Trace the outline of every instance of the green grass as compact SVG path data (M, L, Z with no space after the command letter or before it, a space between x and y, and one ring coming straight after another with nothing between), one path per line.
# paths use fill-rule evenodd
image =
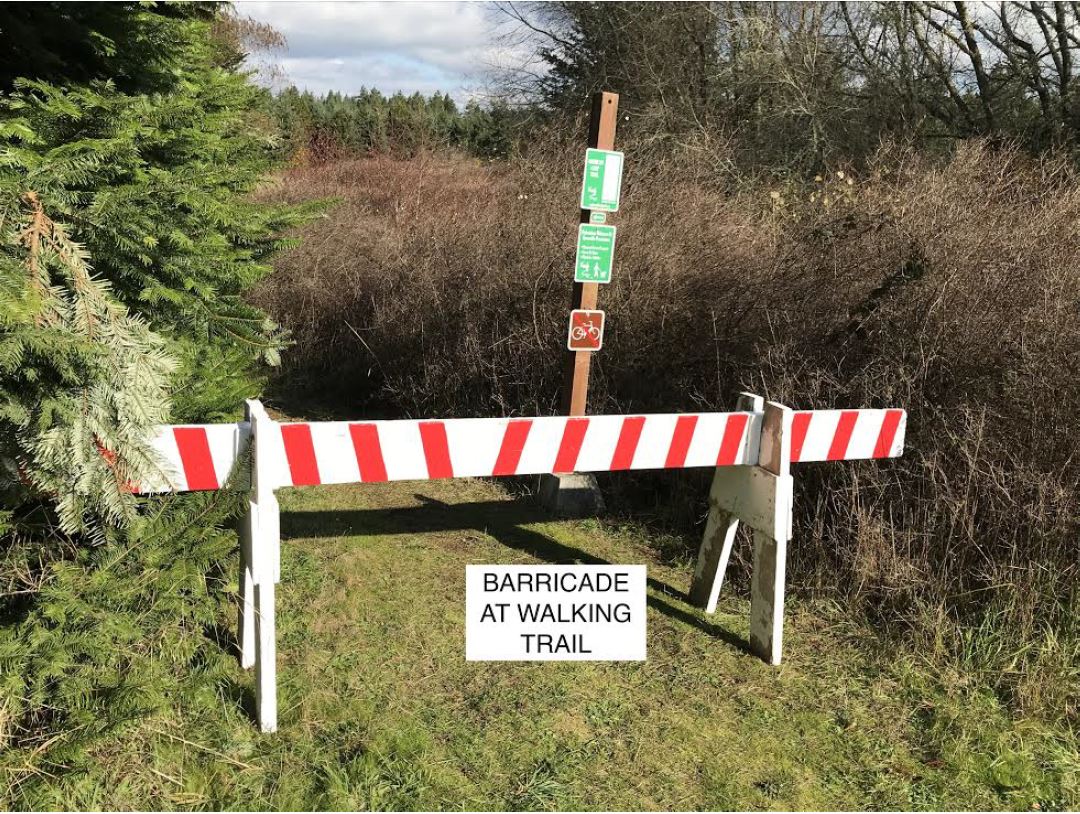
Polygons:
M253 675L236 667L233 684L166 719L140 722L126 740L99 749L81 771L27 777L9 799L37 808L462 809L1048 809L1080 806L1080 757L1074 735L1043 722L1011 719L992 694L958 675L937 670L910 654L885 652L873 634L825 608L794 602L789 605L784 666L772 669L745 651L748 603L728 595L711 618L684 603L690 568L656 561L655 547L639 533L590 522L555 522L487 482L455 481L283 491L283 563L278 616L280 732L260 736L251 721ZM466 563L598 562L644 563L650 566L648 660L643 663L467 663L464 659L464 580Z

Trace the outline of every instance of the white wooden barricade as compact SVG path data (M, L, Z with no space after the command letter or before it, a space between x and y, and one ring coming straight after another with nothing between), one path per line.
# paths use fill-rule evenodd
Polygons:
M140 493L221 489L247 441L253 446L249 507L241 527L241 556L239 634L242 666L256 668L256 713L263 732L277 731L274 593L280 578L279 506L273 490L280 487L340 483L715 466L708 519L692 582L690 601L713 614L740 520L754 530L750 640L752 650L774 666L781 661L786 551L792 532L792 463L897 457L903 452L906 416L902 409L797 411L744 392L734 413L660 415L275 423L257 400L246 401L246 422L235 424L161 427L152 442L166 463L160 481L140 485Z
M765 404L760 397L740 393L739 408L764 413L759 462L754 466L717 468L710 492L710 507L705 531L698 555L690 592L691 603L714 614L740 519L753 530L750 643L753 651L772 665L777 665L781 662L786 550L792 531L793 480L790 471L792 413L788 408L772 403Z
M272 479L273 459L268 443L274 424L259 401L249 399L245 405L252 447L252 472L248 512L242 524L241 547L241 599L238 624L242 667L256 667L256 697L257 717L263 731L272 732L277 728L275 608L275 586L280 580L280 513Z

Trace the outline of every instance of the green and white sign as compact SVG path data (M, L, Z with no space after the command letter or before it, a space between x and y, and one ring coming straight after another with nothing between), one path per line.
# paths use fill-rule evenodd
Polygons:
M577 250L575 265L575 283L598 283L605 284L610 282L612 270L616 232L616 226L585 224L580 224L578 230Z
M589 148L586 153L581 200L581 208L614 212L618 210L621 187L623 164L623 153Z

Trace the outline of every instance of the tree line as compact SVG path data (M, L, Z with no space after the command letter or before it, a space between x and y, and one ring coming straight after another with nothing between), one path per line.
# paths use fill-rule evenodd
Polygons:
M1077 50L1080 45L1080 3L1034 0L1026 2L861 2L751 3L550 2L533 4L501 3L519 45L527 46L546 71L508 70L500 78L504 93L564 114L579 111L590 93L603 89L621 92L628 121L622 129L655 138L677 138L691 130L736 136L747 162L813 169L831 161L865 159L883 139L902 140L936 152L969 137L1016 142L1032 150L1075 149L1080 138L1080 98L1077 91Z
M426 97L419 93L385 95L376 89L361 88L357 94L328 93L320 96L291 87L274 96L270 108L282 133L282 150L286 157L303 162L322 163L351 155L374 153L414 154L421 149L457 148L481 158L505 158L513 151L515 125L527 114L500 99L486 105L472 99L461 109L447 93L436 93Z
M1080 46L1080 2L1033 0L1026 2L730 2L553 2L496 4L503 38L526 58L491 75L486 102L472 100L461 110L447 94L386 96L373 89L320 96L290 88L274 97L271 108L283 133L285 153L319 162L348 154L383 152L411 154L422 148L456 147L483 158L501 158L529 149L534 125L561 127L587 109L590 95L601 89L621 93L621 138L666 145L700 133L732 140L740 167L814 173L830 163L866 161L883 141L900 141L930 152L946 153L960 140L975 138L1018 144L1031 151L1075 150L1080 139L1080 100L1076 90L1077 50Z

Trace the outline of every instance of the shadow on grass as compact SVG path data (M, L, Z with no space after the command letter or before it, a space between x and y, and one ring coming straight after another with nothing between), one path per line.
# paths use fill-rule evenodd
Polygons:
M608 565L612 563L573 546L563 543L524 526L552 521L552 516L542 509L525 501L485 501L450 504L418 494L414 497L422 502L421 506L400 508L344 510L296 511L283 512L281 518L281 539L336 537L358 534L368 536L434 533L452 531L475 530L488 534L501 544L553 564L575 564ZM685 603L689 600L686 594L659 580L648 578L648 584L656 593L648 595L647 604L656 611L684 624L691 626L746 653L750 652L746 642L731 632L700 617L696 612L671 602Z

